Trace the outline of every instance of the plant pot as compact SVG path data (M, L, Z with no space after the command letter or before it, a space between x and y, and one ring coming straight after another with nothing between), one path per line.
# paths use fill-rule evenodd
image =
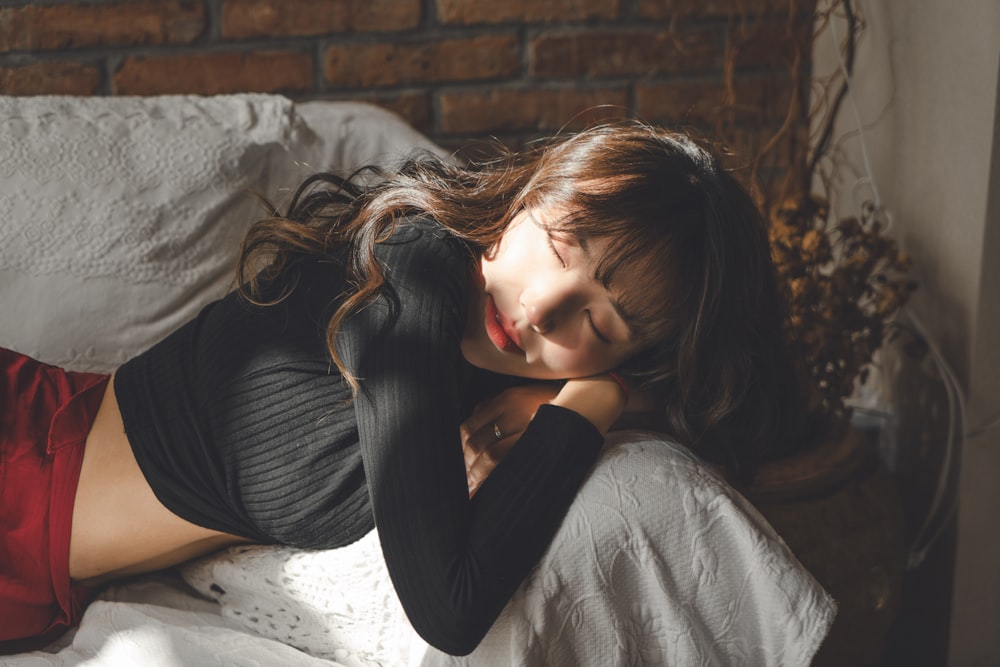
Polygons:
M803 453L762 466L753 485L741 489L787 543L799 560L838 602L838 614L813 663L814 667L879 665L883 659L889 631L898 614L905 562L903 513L901 500L895 483L870 442L859 430L848 426L841 435Z

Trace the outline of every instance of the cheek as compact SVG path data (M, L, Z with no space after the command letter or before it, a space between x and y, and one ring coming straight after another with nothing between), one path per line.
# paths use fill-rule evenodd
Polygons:
M489 273L501 275L520 272L526 267L535 264L539 259L536 255L539 247L546 247L540 242L532 239L529 234L531 230L526 228L522 225L518 225L505 233L491 254L484 255L481 264L484 274Z
M480 265L480 272L483 288L491 291L496 290L498 286L507 284L509 282L506 275L507 271L504 257L495 257L491 259L483 258Z

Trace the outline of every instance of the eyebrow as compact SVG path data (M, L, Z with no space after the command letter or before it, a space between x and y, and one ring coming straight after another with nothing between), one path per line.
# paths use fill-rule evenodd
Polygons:
M639 317L625 309L624 305L615 297L609 293L609 299L615 311L624 322L629 330L630 338L635 338L639 328ZM584 254L590 259L590 252L588 240L584 236L580 236L576 239ZM594 277L595 280L600 281L600 277L595 270Z

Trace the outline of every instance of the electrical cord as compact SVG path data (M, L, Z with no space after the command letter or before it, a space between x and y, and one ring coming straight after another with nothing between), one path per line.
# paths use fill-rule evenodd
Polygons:
M922 563L930 549L941 535L957 509L958 495L951 482L956 461L956 452L964 445L966 434L965 397L960 384L938 348L913 310L906 308L906 316L926 344L945 387L948 400L948 435L944 454L933 497L924 519L909 548L907 558L907 569L916 569Z

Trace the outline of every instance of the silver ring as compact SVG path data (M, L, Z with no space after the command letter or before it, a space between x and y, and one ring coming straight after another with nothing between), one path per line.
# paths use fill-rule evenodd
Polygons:
M503 437L502 431L495 421L493 424L493 433L496 439L500 441Z

